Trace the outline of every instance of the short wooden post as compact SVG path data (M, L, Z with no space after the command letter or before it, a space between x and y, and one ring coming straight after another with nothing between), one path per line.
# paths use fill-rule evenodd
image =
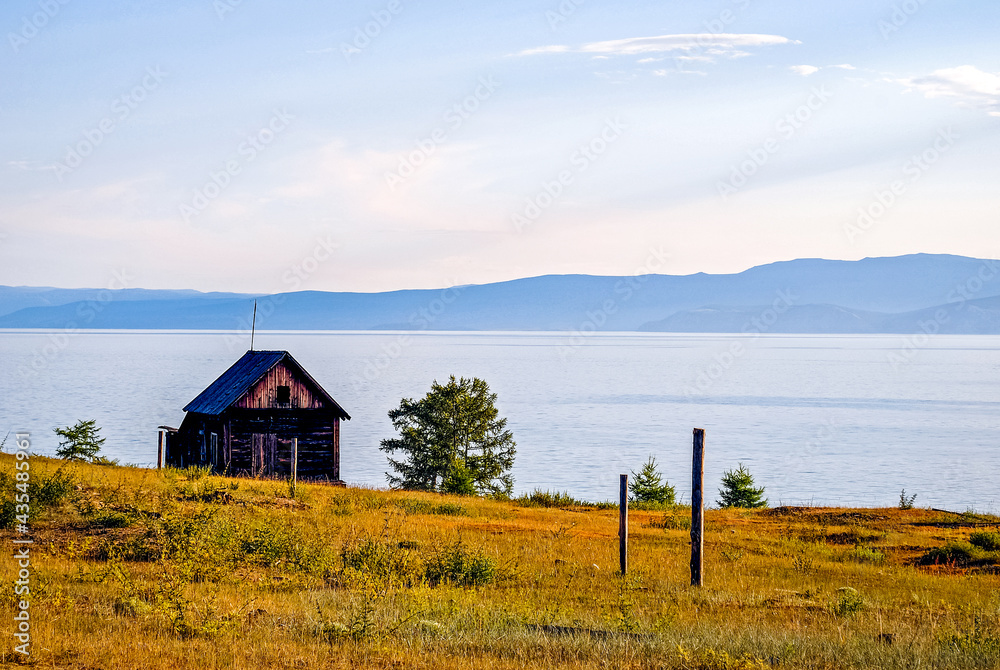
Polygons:
M620 546L620 570L622 575L627 575L628 559L628 474L620 474L620 526L619 530Z
M162 469L165 433L162 429L158 433L158 442L157 465L157 470Z
M690 565L692 586L702 586L703 580L704 516L704 430L695 428L693 432L692 504L691 535L691 561Z
M297 491L297 472L298 450L298 438L294 436L292 443L292 488L293 498L296 497Z

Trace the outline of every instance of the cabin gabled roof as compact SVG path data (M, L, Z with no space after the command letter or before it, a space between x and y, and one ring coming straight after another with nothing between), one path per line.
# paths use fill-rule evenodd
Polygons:
M287 351L256 351L250 350L244 355L208 387L184 407L182 411L213 415L218 415L235 404L242 397L269 371L283 361L314 388L316 392L340 418L351 419L347 413L304 369Z

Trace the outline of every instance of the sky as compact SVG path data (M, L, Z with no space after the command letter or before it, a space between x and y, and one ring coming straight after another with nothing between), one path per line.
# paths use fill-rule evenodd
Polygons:
M996 46L1000 6L995 0L843 0L823 4L798 0L571 0L482 2L387 0L351 2L237 0L6 0L0 7L0 285L163 288L269 293L298 289L365 292L491 282L547 274L725 273L800 257L851 259L922 252L1000 258L1000 50Z

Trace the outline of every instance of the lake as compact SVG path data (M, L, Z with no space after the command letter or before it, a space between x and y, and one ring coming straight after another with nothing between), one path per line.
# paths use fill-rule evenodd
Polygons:
M378 441L394 434L386 414L403 397L418 397L450 375L483 377L498 395L498 406L518 442L514 490L556 489L590 501L616 499L619 473L637 470L651 453L682 499L690 498L691 431L695 426L706 429L706 483L713 494L724 470L745 462L773 504L896 505L901 489L917 494L917 506L998 512L997 478L1000 473L1000 336L763 336L609 333L570 336L564 333L257 332L256 349L287 349L353 417L342 426L342 476L348 483L384 486L387 463ZM52 429L93 417L102 428L106 454L125 463L155 465L157 425L180 425L183 407L249 348L249 338L226 332L114 331L75 332L1 331L0 374L4 387L0 431L30 431L35 452L52 455L58 444Z

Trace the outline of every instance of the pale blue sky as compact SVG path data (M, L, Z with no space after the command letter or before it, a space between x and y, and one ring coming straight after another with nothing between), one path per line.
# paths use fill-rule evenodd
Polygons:
M367 291L487 282L548 273L727 272L794 257L854 258L924 252L1000 257L1000 48L1000 6L997 2L722 0L711 2L421 2L215 1L9 0L0 9L0 115L0 284L107 287L124 270L130 286L266 292L302 289ZM668 260L649 265L653 250Z

